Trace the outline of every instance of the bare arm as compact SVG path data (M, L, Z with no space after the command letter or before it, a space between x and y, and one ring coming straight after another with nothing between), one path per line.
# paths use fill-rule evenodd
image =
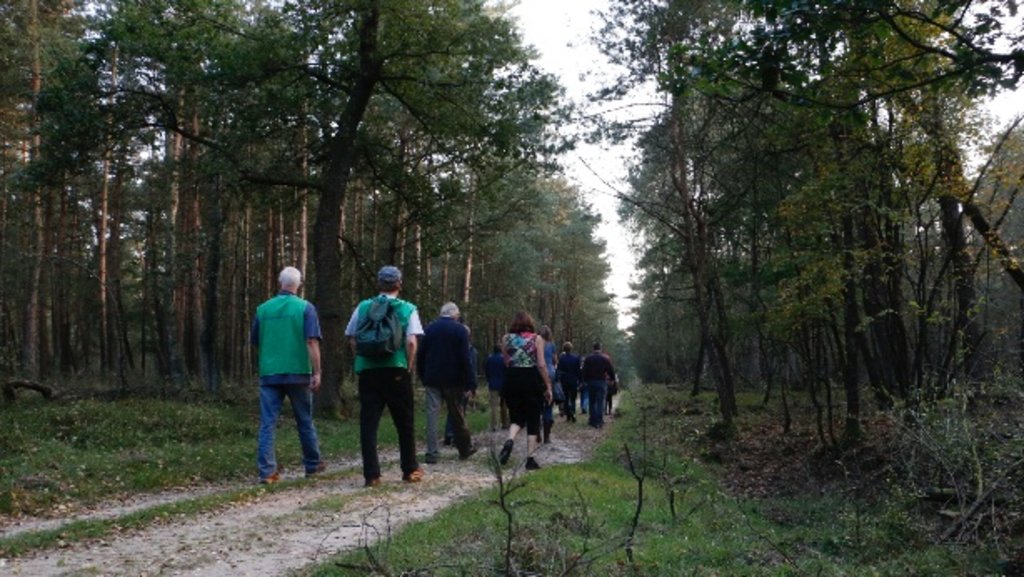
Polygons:
M406 342L406 357L408 369L410 373L415 374L416 365L415 365L418 342L416 335L409 335Z
M312 369L310 384L310 390L314 392L318 391L321 385L321 365L319 339L311 338L306 340L307 349Z

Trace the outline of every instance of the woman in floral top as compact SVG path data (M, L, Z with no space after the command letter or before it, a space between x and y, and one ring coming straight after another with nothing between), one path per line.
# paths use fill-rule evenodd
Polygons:
M535 323L528 313L521 311L515 315L508 332L501 340L502 353L507 369L505 385L502 394L510 413L509 435L500 452L499 460L502 465L507 463L513 450L515 438L524 427L527 431L527 457L525 469L532 470L541 468L533 456L539 444L541 410L545 403L550 403L552 398L552 384L548 374L544 356L544 339L535 333Z

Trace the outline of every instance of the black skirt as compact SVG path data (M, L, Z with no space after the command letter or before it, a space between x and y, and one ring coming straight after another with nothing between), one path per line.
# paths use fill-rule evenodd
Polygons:
M536 427L539 427L540 414L543 408L545 387L537 367L526 367L524 368L508 368L506 375L506 381L502 393L508 407L511 422L528 429L528 434L537 434L531 429L530 425L536 420Z

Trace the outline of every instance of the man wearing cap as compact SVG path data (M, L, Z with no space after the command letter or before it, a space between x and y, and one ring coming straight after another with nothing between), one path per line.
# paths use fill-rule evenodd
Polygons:
M312 394L319 389L321 380L320 353L319 343L322 337L315 306L296 295L301 283L301 272L293 267L284 267L279 276L279 293L258 307L251 329L251 344L258 347L260 390L260 424L258 440L257 463L260 482L264 484L274 483L280 480L274 447L275 428L285 397L290 400L300 440L306 476L312 476L324 470L312 415Z
M448 302L441 307L440 317L429 324L417 351L417 372L426 389L427 439L426 460L428 464L437 463L440 455L437 438L438 420L441 402L445 404L453 430L453 438L461 460L467 459L477 450L472 444L470 432L466 423L463 402L475 389L475 370L471 359L469 331L460 321L460 312L456 303Z
M404 482L419 482L424 474L417 461L415 442L413 389L411 375L415 367L417 336L424 334L415 304L397 298L402 286L402 272L396 267L388 265L381 268L377 276L380 298L390 299L405 335L405 348L385 357L368 357L357 354L355 335L361 320L365 319L375 298L364 300L354 310L345 332L355 357L355 370L357 374L360 403L360 439L365 485L369 487L379 486L381 474L377 450L379 422L385 407L389 410L398 435L401 467Z

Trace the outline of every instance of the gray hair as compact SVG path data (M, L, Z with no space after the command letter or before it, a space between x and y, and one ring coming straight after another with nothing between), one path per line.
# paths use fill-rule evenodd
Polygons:
M287 266L279 273L279 281L281 288L297 288L301 285L302 279L302 273L295 267Z
M452 302L448 302L441 306L440 313L440 317L446 317L455 319L459 318L460 314L460 310L456 304Z

